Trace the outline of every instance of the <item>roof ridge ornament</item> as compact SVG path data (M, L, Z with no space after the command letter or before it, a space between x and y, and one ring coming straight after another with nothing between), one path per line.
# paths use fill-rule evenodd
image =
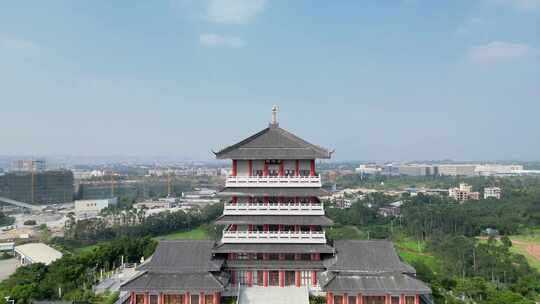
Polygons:
M277 116L278 108L275 104L272 108L272 119L270 125L272 127L278 127L279 125L277 121Z

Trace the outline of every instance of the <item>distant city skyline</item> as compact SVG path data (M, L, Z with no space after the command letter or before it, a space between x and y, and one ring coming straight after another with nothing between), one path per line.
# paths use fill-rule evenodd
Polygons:
M214 151L266 127L271 118L271 106L278 105L280 126L308 140L335 151L333 160L393 160L398 161L450 159L475 161L486 160L539 160L540 142L540 2L536 0L473 0L431 1L419 0L326 2L271 0L204 0L132 1L129 6L103 1L75 2L0 3L0 110L0 154L44 157L55 155L90 156L168 157L200 161L212 160Z

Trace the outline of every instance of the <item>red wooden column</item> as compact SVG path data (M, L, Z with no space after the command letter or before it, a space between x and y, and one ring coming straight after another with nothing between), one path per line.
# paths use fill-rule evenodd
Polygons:
M135 299L136 295L135 292L131 292L130 295L130 304L135 304Z
M363 297L361 293L359 293L356 298L356 304L363 304Z
M311 160L310 161L310 176L315 176L315 160L313 159Z
M296 160L295 163L295 176L299 176L300 174L300 169L299 160Z
M300 287L301 285L301 272L299 271L295 271L295 285L296 287ZM296 258L296 255L295 256Z
M146 292L144 294L144 301L143 299L144 304L149 304L149 294L150 293Z
M215 292L213 295L213 304L220 304L220 298L221 296L219 292Z
M164 295L163 293L159 293L158 300L158 304L164 304Z
M284 161L282 160L280 164L279 171L279 176L284 176Z
M415 304L420 304L420 299L419 294L416 294L415 297Z
M205 294L204 292L200 292L199 297L199 304L205 304Z
M252 160L248 160L248 176L252 176L253 174L253 162Z
M232 170L231 175L233 176L237 176L237 160L233 160L232 163Z
M405 298L404 294L401 294L399 300L399 304L405 304Z
M263 176L268 176L269 172L269 169L268 164L265 160L263 170Z
M280 270L278 274L279 285L280 287L284 287L285 285L285 272L281 270Z
M390 294L387 294L385 297L385 303L387 304L391 304L391 298Z
M333 304L334 300L333 302L333 293L331 292L327 292L327 304Z
M236 283L236 271L232 270L231 273L231 284L235 285Z
M348 301L348 297L347 293L344 293L342 300L342 303L345 304L349 304Z
M248 287L252 287L253 285L253 273L252 271L248 271L247 274L247 283Z
M190 296L191 296L189 292L186 292L184 298L184 304L190 304Z
M312 271L311 277L311 281L312 285L313 286L317 285L317 273L316 271Z
M268 271L264 271L263 274L263 285L264 287L268 287L268 283L269 275Z

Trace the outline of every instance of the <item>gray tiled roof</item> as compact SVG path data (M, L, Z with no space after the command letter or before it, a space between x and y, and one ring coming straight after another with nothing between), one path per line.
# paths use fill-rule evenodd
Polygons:
M314 269L321 270L325 269L322 261L295 260L226 260L226 267L229 269L243 269L268 270L299 270L303 269L314 270Z
M249 187L236 187L232 188L226 188L217 194L220 196L244 196L260 197L264 196L277 197L281 196L284 197L300 197L315 196L319 197L328 195L329 193L323 189L315 187L307 188L278 188L266 187L268 188L256 187L251 188Z
M203 290L207 292L213 292L222 291L227 284L228 278L226 275L217 275L208 272L200 273L155 273L145 272L122 285L120 290L127 291L153 291L172 292L176 293L183 292L199 292Z
M390 273L374 275L368 274L355 274L349 273L345 274L341 273L335 274L325 272L320 274L319 279L320 283L326 291L349 293L361 293L365 295L396 294L427 294L431 293L431 289L426 284L411 276L400 273Z
M160 241L153 256L152 256L140 273L122 285L121 290L132 291L172 291L176 292L183 291L222 291L224 287L228 282L229 277L220 271L225 260L213 257L212 250L215 244L215 241L197 240L179 240L177 241Z
M149 272L162 273L189 273L198 272L219 271L223 263L222 259L212 258L212 249L215 243L214 241L196 240L179 240L177 241L160 241L160 242L151 260L146 268Z
M334 249L330 246L326 244L240 244L242 243L234 244L228 244L224 243L226 244L221 244L215 247L213 251L215 253L228 253L232 252L251 253L333 253Z
M390 241L376 240L371 241L359 240L340 240L335 242L334 245L336 252L335 257L326 261L327 268L332 271L349 272L377 273L388 272L411 272L411 267L401 262L395 250L393 245Z
M283 129L276 125L270 125L269 127L235 144L223 149L215 154L217 159L309 159L323 158L326 159L331 157L331 152L321 147L310 143Z
M243 225L248 224L257 224L261 225L266 224L301 225L306 225L329 226L334 222L325 216L302 215L223 215L217 219L215 223L218 225L222 225L237 224Z

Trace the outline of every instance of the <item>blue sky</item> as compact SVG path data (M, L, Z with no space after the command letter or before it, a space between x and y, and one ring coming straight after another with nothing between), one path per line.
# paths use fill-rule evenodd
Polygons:
M210 150L232 143L265 127L270 119L270 107L275 104L280 108L279 119L282 126L313 142L336 150L337 160L409 160L450 158L463 160L498 159L539 160L540 149L540 0L463 0L441 1L415 0L333 1L243 0L170 0L166 1L13 1L0 3L0 154L63 155L172 155L183 158L206 160L211 158Z

